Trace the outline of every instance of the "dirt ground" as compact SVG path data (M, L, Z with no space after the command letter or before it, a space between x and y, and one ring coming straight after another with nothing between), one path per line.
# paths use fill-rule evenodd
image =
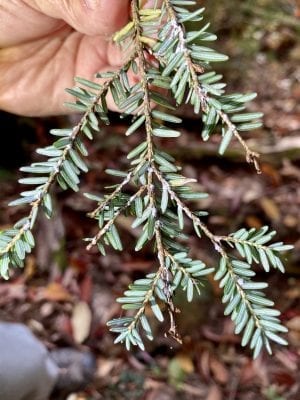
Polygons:
M136 254L132 249L133 234L128 220L120 218L125 250L120 254L110 250L105 258L95 252L87 253L82 239L98 228L84 215L93 206L81 194L88 191L100 192L110 179L103 171L107 168L119 168L119 163L126 163L126 151L134 144L134 138L123 140L124 122L113 115L111 124L93 146L89 146L91 171L84 177L79 194L56 192L57 214L51 222L41 218L36 231L37 249L27 260L24 270L15 272L11 281L0 283L0 320L22 321L50 348L63 346L88 347L95 353L98 366L95 380L84 393L74 395L68 400L194 400L300 400L300 224L300 16L300 7L297 1L275 1L265 0L224 2L215 0L209 2L201 1L207 8L213 31L221 38L215 47L230 56L230 61L220 67L230 90L255 91L259 93L251 109L265 112L264 127L245 137L250 146L260 152L263 175L259 175L245 162L243 154L237 143L221 159L217 154L219 139L218 134L208 143L201 142L199 132L201 125L188 108L183 107L179 112L184 119L184 132L175 149L170 147L169 151L182 163L186 175L198 179L200 187L211 195L198 205L209 212L207 223L211 230L219 234L231 232L242 226L259 227L267 224L278 231L278 239L295 245L295 249L287 255L285 276L275 272L257 274L269 283L268 293L282 312L282 320L290 330L287 336L289 347L274 347L273 357L262 354L256 361L252 360L250 352L240 346L240 338L234 335L232 322L224 316L218 287L211 277L199 298L189 305L179 295L175 301L182 311L178 316L178 326L183 338L182 347L164 336L164 326L154 326L155 341L147 343L146 352L135 350L129 353L120 345L113 345L114 336L109 332L105 322L121 313L115 300L132 280L143 276L155 266L153 255L147 251ZM14 198L19 190L17 179L20 175L17 168L30 162L35 148L48 144L48 127L67 125L71 122L62 117L44 120L20 118L0 113L0 124L7 127L7 145L0 148L0 229L9 225L21 215L23 209L6 207L7 202ZM216 260L208 242L191 237L190 244L192 254L212 266Z

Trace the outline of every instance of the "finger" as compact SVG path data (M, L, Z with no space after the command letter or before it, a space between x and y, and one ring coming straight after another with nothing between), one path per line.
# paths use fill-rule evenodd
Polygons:
M73 76L79 76L94 80L95 72L116 69L122 62L122 52L115 46L100 36L87 36L71 30L67 27L59 33L32 43L27 43L13 48L0 50L0 109L21 115L36 116L63 114L71 112L62 104L66 101L74 101L72 97L63 90L74 85ZM110 98L108 105L110 109L117 110Z
M14 1L0 0L0 48L3 48L31 41L44 36L57 30L66 24L64 21L56 19L41 13L27 4L23 1Z
M46 15L58 19L62 19L77 31L89 35L110 35L123 26L129 20L129 0L46 0L42 1L38 0L25 0L28 5Z

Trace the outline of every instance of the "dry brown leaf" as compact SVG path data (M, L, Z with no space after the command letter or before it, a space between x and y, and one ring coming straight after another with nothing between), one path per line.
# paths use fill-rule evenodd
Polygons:
M227 383L229 379L229 375L228 371L222 362L221 362L217 359L214 357L213 356L210 360L210 367L214 377L218 383L225 384Z
M86 302L79 302L74 306L71 321L72 328L73 332L73 336L76 343L83 343L89 335L91 326L92 318L92 314L90 308Z
M298 315L289 320L286 324L289 329L288 335L290 343L298 347L300 343L300 316Z
M260 204L267 216L273 221L279 221L280 219L280 211L278 207L275 202L272 199L265 197L260 200Z
M174 358L174 359L180 367L181 370L188 374L193 373L194 371L194 367L192 359L188 355L180 354Z
M189 384L183 383L180 388L181 390L182 391L194 397L194 396L198 396L195 398L203 398L206 392L206 390L203 385L203 387L199 387L193 386Z
M298 281L295 281L295 286L294 286L286 291L285 296L289 299L295 300L300 298L300 280L296 280Z
M69 395L68 396L66 400L86 400L89 398L85 395L83 394L79 394L73 393Z
M97 370L96 375L97 377L102 379L108 377L111 373L114 368L120 366L122 362L122 360L118 359L114 359L112 360L103 358L99 358L97 361Z
M222 333L216 333L212 331L210 326L204 325L202 328L202 333L205 338L211 341L218 343L239 343L240 339L234 333L232 327L232 323L229 319L227 327L224 323L224 328Z
M252 360L248 360L241 368L240 379L241 384L246 384L250 382L254 382L256 376L256 372L253 365L253 361Z
M202 373L202 374L206 380L209 380L210 376L210 372L209 363L210 355L208 350L204 350L201 355L200 360L199 366Z
M288 339L289 343L297 347L299 347L300 343L300 331L289 331L288 335Z
M275 356L275 358L281 362L284 367L290 371L297 371L298 367L298 359L297 355L293 352L292 352L287 349L283 350L280 350L276 351Z
M208 394L206 398L206 400L222 400L223 398L222 393L220 389L217 385L212 385L209 390Z
M252 228L253 227L257 229L261 228L263 224L262 223L262 222L257 216L253 215L248 215L245 220L248 226Z
M300 316L296 316L289 320L286 324L287 327L291 330L299 331L300 333Z
M56 282L51 282L46 288L42 288L38 296L39 300L58 301L71 301L72 299L71 295L61 284Z
M68 395L67 399L65 400L78 400L78 398L77 394L71 393L73 394Z
M56 338L57 341L57 337L62 338L70 343L73 341L73 335L71 323L69 316L65 313L62 313L58 314L54 321L53 325L55 326L55 332L52 336Z
M0 290L0 306L4 306L3 305L8 303L13 300L19 300L24 301L26 298L26 288L23 283L2 283L1 281Z
M37 269L36 262L36 258L31 255L27 256L26 258L24 272L24 277L25 281L27 281L31 279L35 274Z
M162 386L160 389L156 389L147 394L146 400L173 400L176 394L175 395L175 390L166 386Z
M266 163L263 163L261 166L262 173L268 176L272 183L273 184L277 186L278 185L281 183L281 177L278 171L278 169L274 168L275 167L270 164Z
M80 284L80 298L81 300L86 302L90 302L92 298L92 293L93 285L92 278L90 274L86 274Z
M266 363L262 358L263 357L259 357L253 361L252 364L255 374L260 381L260 384L265 387L269 385L270 383L269 373L267 364Z

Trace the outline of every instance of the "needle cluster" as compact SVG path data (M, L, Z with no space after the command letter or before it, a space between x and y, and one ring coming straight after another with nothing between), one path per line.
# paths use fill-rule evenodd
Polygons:
M193 209L192 201L207 198L207 194L194 190L192 184L194 180L184 176L176 160L159 146L160 138L166 138L176 144L176 138L181 135L180 126L181 120L172 112L183 103L190 104L203 123L202 139L206 141L217 131L221 133L220 154L224 153L234 138L239 141L245 152L246 159L259 171L258 155L249 148L243 138L243 133L261 126L261 112L245 112L246 103L255 98L256 94L226 94L222 76L212 70L211 63L226 61L227 57L209 46L217 37L208 31L209 24L201 25L204 9L195 8L195 2L186 0L161 0L159 4L149 9L142 8L140 0L131 0L132 20L114 36L114 41L123 47L127 60L119 71L97 74L100 83L82 78L75 78L76 86L66 90L77 99L67 105L84 114L79 122L73 129L54 129L49 132L56 137L53 145L36 150L44 159L20 170L29 175L19 181L32 188L21 193L20 198L12 202L12 206L29 205L29 213L10 229L0 232L0 271L3 278L8 279L10 267L22 267L26 256L34 246L33 230L38 212L44 212L50 219L53 213L52 198L53 187L57 184L63 189L79 190L80 175L88 171L88 152L84 142L93 139L109 120L106 98L110 93L122 116L131 115L132 121L124 135L138 135L139 144L128 153L128 170L106 170L108 174L118 177L120 181L102 196L85 195L97 203L88 215L96 221L98 232L92 237L86 239L88 251L96 246L104 256L108 246L121 252L123 248L118 226L118 217L122 214L133 218L132 228L138 230L139 236L135 246L137 252L150 243L157 258L157 269L132 283L121 298L116 299L129 314L108 322L111 331L117 334L115 342L124 342L128 350L134 345L144 349L144 338L153 339L151 327L151 313L161 322L167 315L169 323L168 335L180 342L181 338L176 326L177 309L173 301L175 291L184 290L188 301L192 301L195 294L199 293L207 275L213 274L223 291L222 301L226 306L224 312L234 321L236 334L242 333L242 346L249 344L256 358L264 346L271 354L271 342L287 344L280 334L286 331L279 318L280 312L273 308L274 303L265 296L266 283L256 281L253 265L258 264L268 273L271 268L285 271L279 255L292 247L281 243L271 243L275 233L267 227L259 229L242 229L227 236L219 236L210 231L203 221L206 211ZM213 267L190 257L185 231L186 225L192 225L196 237L208 237L219 261ZM139 76L138 83L132 84L129 77L132 73Z

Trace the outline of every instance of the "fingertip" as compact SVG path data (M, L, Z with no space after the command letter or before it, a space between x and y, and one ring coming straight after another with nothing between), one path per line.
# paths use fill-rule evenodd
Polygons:
M73 14L75 18L73 23L75 29L82 33L90 35L102 35L106 36L111 35L127 23L130 13L130 0L81 0L79 8L77 10L74 2L71 3L74 8Z
M44 0L43 2L36 0L24 0L29 6L50 17L64 21L74 29L79 32L88 35L97 35L106 36L111 35L127 23L130 15L130 0L48 0Z

